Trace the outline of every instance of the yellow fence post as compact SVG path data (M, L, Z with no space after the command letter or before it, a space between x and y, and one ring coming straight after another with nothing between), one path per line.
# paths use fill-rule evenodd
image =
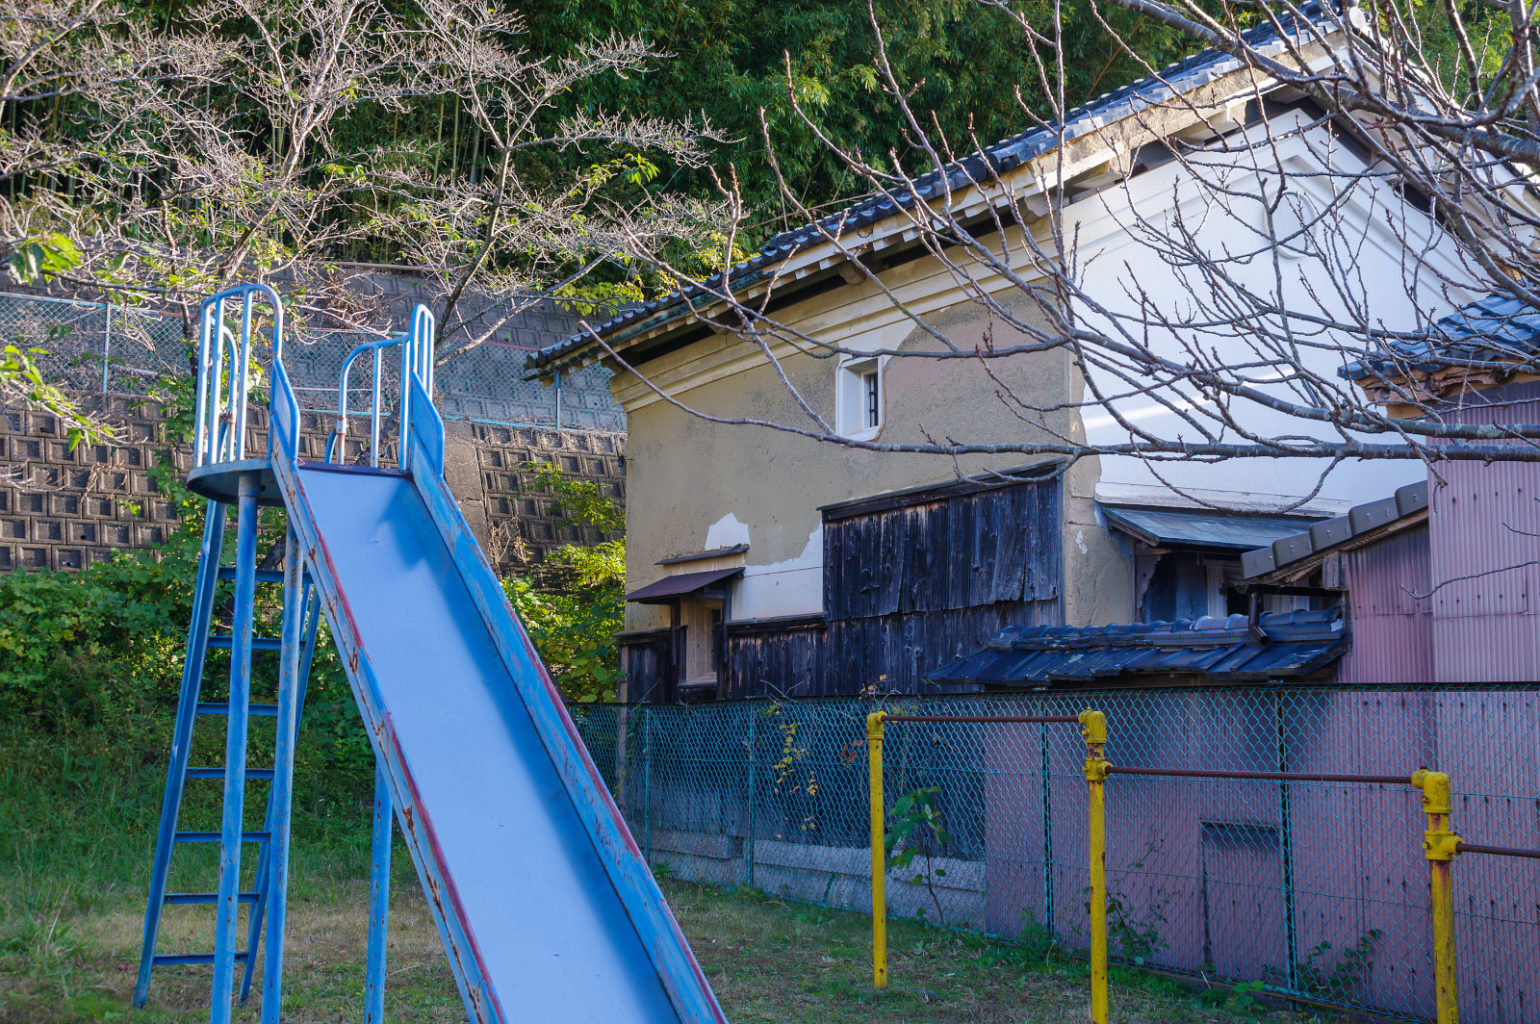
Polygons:
M1084 768L1088 786L1088 831L1091 999L1090 1024L1109 1024L1107 902L1105 854L1106 844L1104 789L1108 763L1104 756L1107 731L1105 713L1088 709L1077 715L1087 747L1087 755Z
M1424 836L1424 852L1430 866L1430 881L1437 1024L1458 1024L1459 1016L1457 999L1455 954L1453 931L1452 864L1461 839L1449 827L1452 804L1450 779L1446 773L1418 770L1411 778L1412 785L1420 790L1423 809L1427 816L1427 826Z
M872 869L871 893L872 897L872 936L873 982L875 988L882 989L887 987L887 949L885 883L885 813L883 783L883 744L885 712L874 712L867 717L866 730L868 749L870 797L870 826Z

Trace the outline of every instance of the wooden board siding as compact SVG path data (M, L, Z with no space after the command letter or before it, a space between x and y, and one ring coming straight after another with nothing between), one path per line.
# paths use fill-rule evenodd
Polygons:
M620 666L626 677L625 701L631 702L672 703L677 697L677 689L670 631L665 629L639 633L623 634L617 638Z
M980 647L1006 625L1056 624L1061 621L1060 487L1057 478L981 489L916 493L904 499L826 515L824 529L824 590L827 615L775 622L730 624L728 631L726 679L720 697L852 695L867 692L917 692L926 670Z

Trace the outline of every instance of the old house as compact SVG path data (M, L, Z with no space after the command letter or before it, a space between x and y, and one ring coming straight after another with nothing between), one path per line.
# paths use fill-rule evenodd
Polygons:
M1098 404L1087 400L1088 372L1065 346L1023 352L993 361L917 358L937 324L960 346L1010 347L1010 330L975 299L981 288L1007 298L1011 284L998 276L967 279L918 238L906 204L881 194L771 242L727 275L641 306L540 352L532 364L546 376L601 360L615 372L611 389L627 415L628 609L622 644L628 701L916 691L925 671L979 648L1004 627L1073 626L1224 615L1243 610L1241 555L1420 478L1421 465L1383 461L1321 470L1298 458L1150 464L1138 457L1107 455L1068 462L1010 454L1023 439L1114 438L1132 422L1162 424L1174 407L1134 391ZM1197 152L1241 181L1297 172L1305 206L1321 165L1368 167L1373 158L1307 99L1267 86L1226 55L1208 51L1069 113L1060 124L1010 137L973 156L974 174L917 178L914 193L987 233L997 224L1004 244L1037 231L1048 208L1030 197L1059 196L1059 213L1087 256L1081 286L1107 318L1125 317L1141 295L1183 288L1137 226L1163 210L1189 211L1217 248L1256 233L1248 211L1218 209L1176 151ZM1336 203L1333 229L1356 237L1355 259L1365 279L1403 283L1406 239L1419 237L1426 260L1439 260L1443 244L1416 197L1376 184L1372 201ZM724 288L778 325L765 335L721 315ZM937 437L998 446L958 457L905 450ZM1405 289L1383 288L1382 323L1405 322L1410 306ZM1452 259L1442 292L1419 297L1430 308L1461 297ZM1242 410L1259 431L1280 430L1270 409ZM1279 594L1263 610L1284 613L1301 602ZM1153 331L1151 346L1180 345L1178 332ZM811 418L831 426L838 439L803 428ZM1238 141L1267 138L1266 155Z
M1535 796L1540 750L1533 741L1540 705L1533 683L1540 669L1535 593L1540 586L1540 467L1531 461L1432 463L1424 478L1242 554L1242 588L1252 594L1288 595L1311 609L1101 628L1006 628L983 647L927 673L940 690L1031 691L1053 701L1055 691L1198 685L1176 715L1125 713L1119 729L1120 749L1131 762L1254 771L1393 772L1424 766L1448 772L1453 781L1452 826L1467 844L1540 850ZM1429 1003L1428 871L1402 794L1331 793L1305 786L1248 790L1243 783L1195 794L1151 779L1148 793L1128 792L1121 825L1135 833L1159 833L1173 805L1188 813L1155 850L1125 847L1109 857L1111 869L1176 879L1200 864L1201 885L1187 887L1163 958L1177 969L1279 979L1303 946L1324 950L1323 959L1360 949L1367 969L1354 976L1355 998L1377 1009L1416 1015ZM1385 359L1345 367L1348 376L1382 401L1415 392L1449 423L1540 423L1540 386L1521 368L1540 348L1540 325L1522 302L1493 295L1440 320L1429 339L1399 344ZM1529 1021L1540 980L1540 963L1519 955L1494 971L1489 951L1533 947L1540 862L1519 857L1461 857L1455 866L1462 966L1460 1007L1482 1021ZM1041 818L1044 801L1072 812L1079 791L1045 775L1043 798L1006 783L987 787L985 817L1000 829ZM985 912L1001 923L1045 910L1040 885L1003 873L986 891ZM985 740L991 763L1006 763L1011 743ZM1382 822L1362 832L1355 816L1366 814ZM1363 912L1343 914L1331 902L1355 902ZM1139 892L1144 906L1159 903L1150 891Z

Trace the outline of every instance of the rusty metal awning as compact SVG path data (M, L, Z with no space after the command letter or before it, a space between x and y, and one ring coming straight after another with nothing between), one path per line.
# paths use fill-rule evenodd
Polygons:
M624 600L645 603L661 603L671 599L695 593L722 581L741 575L743 567L732 568L671 575L627 594Z

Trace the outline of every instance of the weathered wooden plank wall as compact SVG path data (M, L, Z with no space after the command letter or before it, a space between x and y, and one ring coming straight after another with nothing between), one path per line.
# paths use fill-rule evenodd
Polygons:
M826 512L824 528L825 615L778 623L737 624L729 627L726 681L721 697L844 695L866 692L916 692L926 669L979 647L1004 625L1054 624L1061 621L1061 488L1057 478L872 503L853 512Z

